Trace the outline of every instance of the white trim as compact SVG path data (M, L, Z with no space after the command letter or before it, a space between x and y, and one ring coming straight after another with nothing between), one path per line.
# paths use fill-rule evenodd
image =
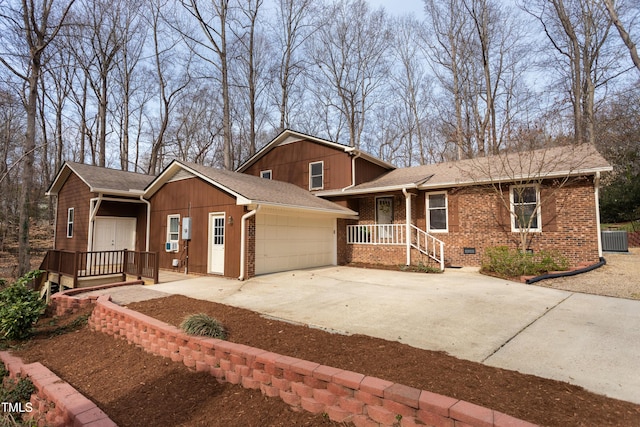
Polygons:
M66 234L66 238L73 238L74 225L75 217L75 209L75 207L68 208L67 213ZM71 229L70 231L70 227L71 225Z
M176 250L167 250L165 246L165 251L170 252L179 252L180 229L180 225L181 215L179 214L168 214L167 217L167 221L166 238L165 242L170 243L176 243ZM177 219L178 228L176 233L171 232L171 219ZM171 239L171 234L177 234L177 239Z
M266 170L261 170L260 173L260 177L262 178L271 180L272 178L272 170L270 169ZM268 174L268 177L267 177L263 175Z
M541 204L540 193L540 184L524 184L522 185L512 185L509 187L510 207L510 212L511 232L520 232L524 231L533 232L542 232ZM515 226L517 215L515 209L514 194L514 190L520 188L528 188L531 187L535 188L536 194L536 205L534 209L537 219L537 227L532 227L527 230L523 230Z
M449 233L448 226L449 221L448 214L448 195L446 191L436 191L434 192L429 192L425 193L425 205L426 225L428 233ZM432 229L430 222L430 210L429 195L437 195L444 194L445 198L444 200L445 204L444 208L445 212L445 229ZM440 206L436 209L442 209Z
M324 161L320 160L322 161L309 162L309 189L310 191L315 190L323 190L324 188ZM322 168L321 175L313 175L312 172L313 165L318 165L316 164L320 164ZM321 186L317 187L314 187L312 183L313 183L313 178L319 176L322 180Z

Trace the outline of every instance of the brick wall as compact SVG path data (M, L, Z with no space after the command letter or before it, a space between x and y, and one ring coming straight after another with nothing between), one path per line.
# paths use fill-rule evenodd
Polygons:
M33 410L24 413L24 418L38 426L45 425L49 427L82 426L87 425L106 427L118 427L115 423L101 410L92 402L40 363L24 364L21 359L13 356L8 352L0 352L0 358L13 379L27 378L34 384L36 391L31 397L30 402Z
M635 231L637 232L629 232L628 235L628 243L629 247L640 247L640 231Z
M296 409L300 409L319 414L325 414L337 422L352 422L357 426L381 425L386 426L397 425L401 418L401 426L434 425L531 426L531 424L501 413L463 401L354 372L348 371L221 340L186 335L180 329L110 302L108 296L102 296L97 299L96 307L89 322L91 328L138 345L146 351L182 363L193 370L209 373L222 381L241 385L246 388L259 390L267 396L279 398Z
M432 234L445 243L445 259L448 265L465 266L480 266L485 248L505 245L513 248L519 247L520 234L511 232L509 214L495 191L489 188L463 187L448 190L448 232ZM566 257L571 265L598 263L597 228L593 182L584 178L557 190L549 183L541 187L542 232L529 232L529 248L536 252L543 250L556 250ZM405 246L371 245L346 245L346 239L338 236L340 263L376 263L388 265L404 264L406 260ZM426 230L425 192L419 192L412 200L412 222L420 228ZM359 198L359 204L360 224L375 224L375 197ZM401 192L394 195L394 223L405 223L405 198ZM339 234L346 233L346 223L340 223ZM475 248L475 254L464 254L464 248ZM508 201L508 189L505 196Z

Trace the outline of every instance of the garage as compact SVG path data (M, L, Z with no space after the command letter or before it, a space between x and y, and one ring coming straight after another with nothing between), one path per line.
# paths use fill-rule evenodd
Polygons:
M256 215L255 266L255 274L263 274L305 268L316 267L336 264L336 220L334 216L318 215L305 215L288 212L260 212Z

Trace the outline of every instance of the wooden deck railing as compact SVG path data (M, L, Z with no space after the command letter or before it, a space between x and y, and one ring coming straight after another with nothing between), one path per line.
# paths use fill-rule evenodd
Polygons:
M76 252L61 250L49 250L42 261L40 269L52 273L56 273L73 278L74 287L77 286L79 278L119 274L124 276L131 275L141 278L149 278L158 284L158 254L154 252L140 252L124 250L114 251L84 251Z

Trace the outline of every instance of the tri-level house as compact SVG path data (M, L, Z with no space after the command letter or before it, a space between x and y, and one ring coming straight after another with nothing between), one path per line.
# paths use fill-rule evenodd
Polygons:
M111 250L152 257L158 268L245 279L260 274L329 265L356 263L397 265L424 262L438 267L479 265L485 248L498 245L519 246L524 234L528 250L556 249L574 264L597 262L601 253L598 212L598 186L601 173L612 169L592 146L550 148L546 150L406 168L398 168L360 150L287 129L239 167L235 173L175 160L156 177L66 162L46 193L57 197L55 251L81 253L76 268L95 253Z

